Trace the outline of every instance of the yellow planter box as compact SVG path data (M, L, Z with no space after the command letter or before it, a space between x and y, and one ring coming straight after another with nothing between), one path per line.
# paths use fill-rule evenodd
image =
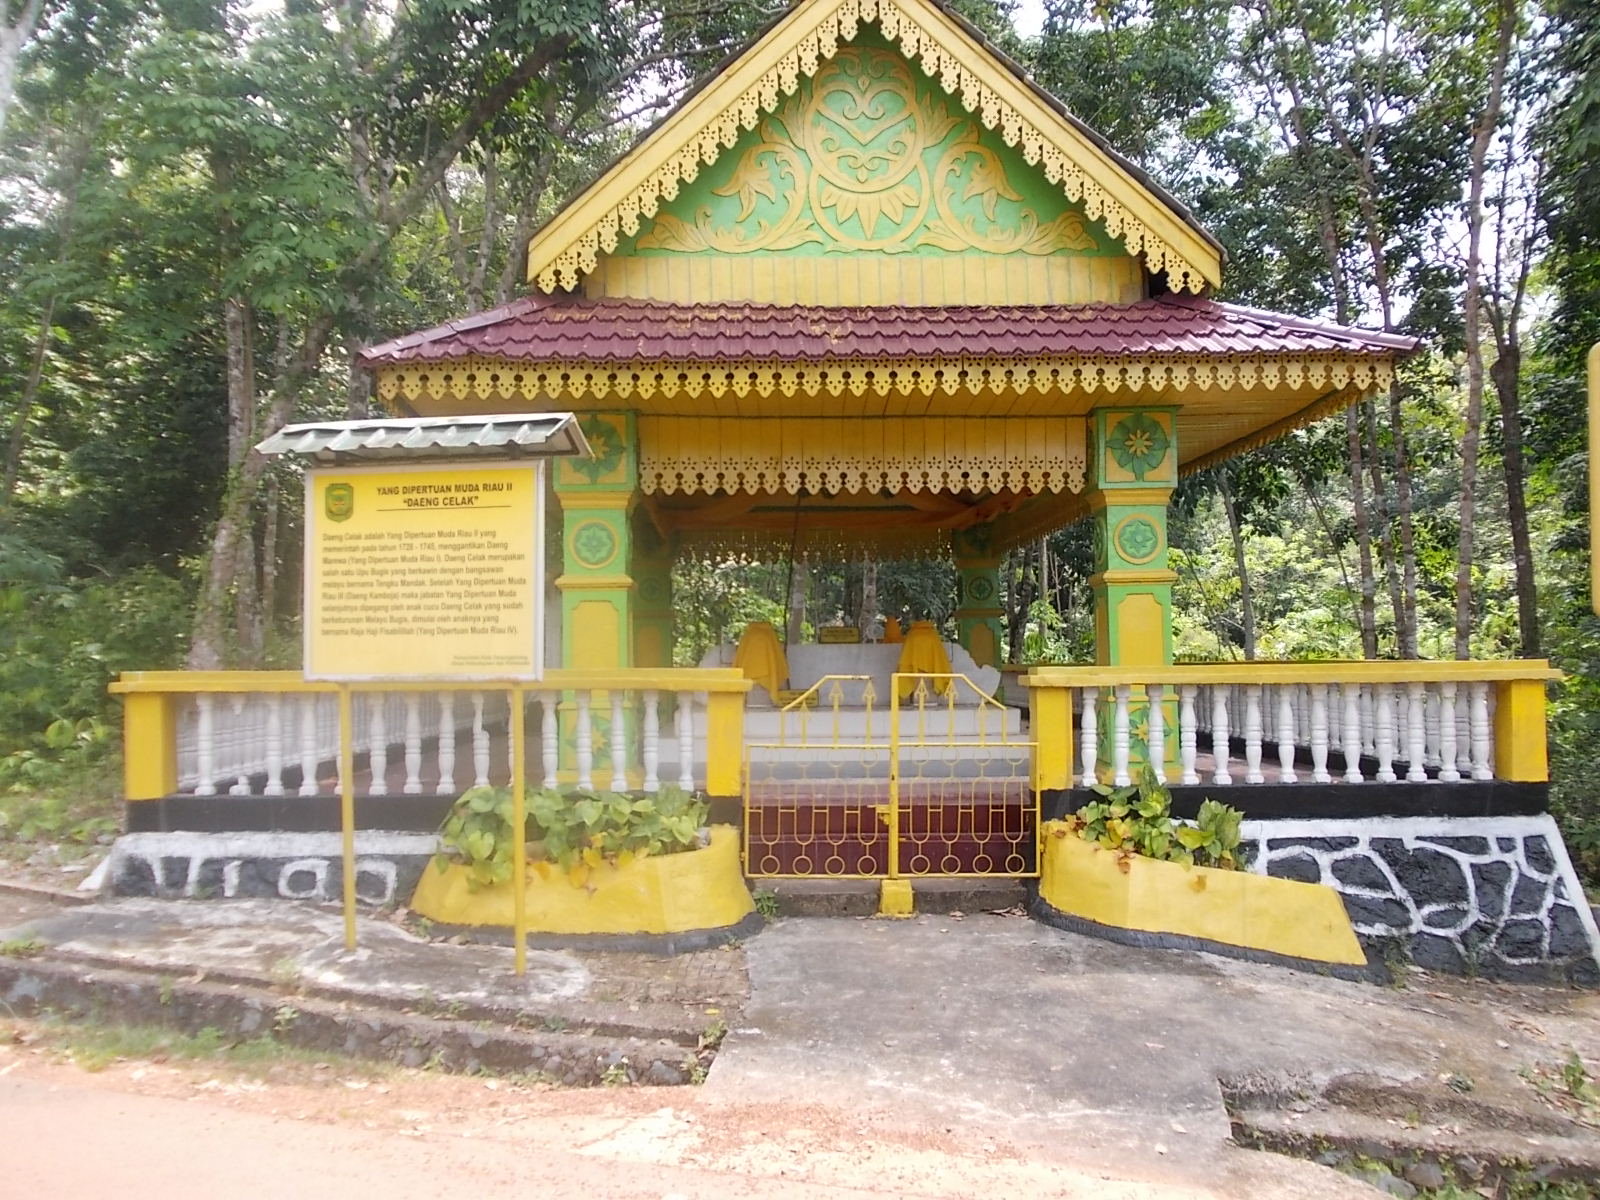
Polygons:
M754 902L742 876L737 832L731 826L712 827L709 846L696 851L645 857L620 868L608 863L592 871L586 886L576 886L554 867L546 878L530 864L526 889L527 928L531 933L563 935L612 934L661 934L720 929L736 924L754 911ZM512 928L514 893L509 884L470 890L465 868L453 863L442 872L430 864L425 870L410 904L413 912L445 925Z
M1244 872L1195 867L1115 852L1086 841L1057 821L1045 824L1039 895L1043 902L1060 913L1111 928L1199 941L1317 963L1360 966L1367 963L1338 893L1329 887Z

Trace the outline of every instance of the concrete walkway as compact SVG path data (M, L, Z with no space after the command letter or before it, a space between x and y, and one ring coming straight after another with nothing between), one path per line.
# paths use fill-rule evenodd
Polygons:
M1310 1131L1329 1119L1342 1131L1371 1127L1428 1137L1428 1113L1449 1108L1457 1135L1471 1108L1490 1115L1508 1149L1531 1157L1600 1155L1594 1134L1561 1121L1546 1122L1522 1070L1578 1051L1590 1062L1600 1056L1600 995L1550 989L1513 989L1434 978L1407 989L1387 989L1199 954L1131 949L1053 930L1020 917L977 915L959 919L924 915L909 921L784 919L747 946L752 998L712 1069L708 1088L726 1098L782 1098L888 1109L905 1120L950 1130L1003 1131L1010 1140L1048 1152L1068 1144L1079 1162L1170 1164L1180 1177L1227 1195L1289 1195L1302 1163L1233 1149L1222 1088L1280 1104ZM1399 1094L1418 1117L1415 1131L1387 1115L1331 1113L1317 1101L1330 1082L1364 1080L1371 1094ZM1334 1195L1332 1177L1320 1170L1307 1195ZM1242 1183L1266 1166L1263 1192Z
M1600 1178L1600 1140L1542 1098L1524 1075L1557 1070L1573 1052L1600 1063L1600 994L1413 975L1404 988L1383 988L1186 952L1136 950L1054 930L1015 914L927 915L906 919L784 918L737 949L677 957L566 952L531 953L529 976L513 978L508 948L430 943L386 922L362 921L360 950L344 952L337 914L287 903L115 901L65 909L15 899L0 907L0 940L38 936L46 945L36 960L0 960L19 999L28 973L79 972L88 987L141 987L158 1017L192 990L215 1014L236 989L270 1015L275 995L294 994L303 1025L325 1007L330 1038L373 1023L376 1010L406 1006L396 1037L481 1040L492 1025L591 1059L613 1038L662 1043L681 1058L693 1050L697 1032L726 1014L732 1027L703 1087L658 1092L679 1115L618 1126L629 1155L664 1164L692 1161L705 1131L736 1120L749 1129L850 1125L940 1139L975 1159L1064 1171L1086 1187L1015 1194L1310 1197L1372 1196L1371 1189L1314 1164L1235 1147L1224 1092L1284 1136L1371 1138L1374 1144L1594 1165ZM784 1150L778 1133L750 1170L781 1160L816 1180L821 1151ZM855 1188L846 1146L828 1159ZM1094 1179L1138 1183L1136 1192L1088 1187Z

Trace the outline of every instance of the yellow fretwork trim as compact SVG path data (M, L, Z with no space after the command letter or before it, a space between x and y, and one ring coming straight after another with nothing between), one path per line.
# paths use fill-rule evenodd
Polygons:
M863 23L876 21L883 32L981 121L1044 173L1070 200L1082 203L1089 220L1103 220L1110 234L1145 259L1150 272L1166 272L1172 289L1198 292L1221 281L1221 253L1094 142L999 63L948 17L932 6L898 0L805 0L772 28L764 38L693 96L543 229L529 249L528 279L545 292L574 287L622 237L633 235L707 165L714 162L806 77L854 36Z
M430 398L487 404L551 404L557 401L745 397L937 395L988 395L1147 392L1229 392L1254 389L1355 388L1359 393L1387 387L1394 376L1391 359L1365 356L1309 356L1092 355L993 359L954 357L728 364L724 361L656 360L610 365L578 360L525 363L483 356L378 369L378 396L391 408ZM1317 402L1329 411L1352 402L1355 395L1343 392ZM1303 410L1291 418L1295 427L1315 418ZM1253 438L1268 441L1283 431L1274 426Z
M640 485L645 493L814 493L943 492L1022 491L1041 492L1082 491L1087 467L1083 418L925 418L921 420L800 418L769 420L640 416Z

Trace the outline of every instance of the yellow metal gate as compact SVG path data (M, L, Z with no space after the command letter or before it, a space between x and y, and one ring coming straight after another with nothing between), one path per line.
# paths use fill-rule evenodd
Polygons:
M827 676L774 713L748 709L744 772L745 867L750 876L860 878L1026 876L1037 874L1039 803L1033 739L1022 727L1021 714L980 689L964 674L894 674L887 698L878 696L871 676Z

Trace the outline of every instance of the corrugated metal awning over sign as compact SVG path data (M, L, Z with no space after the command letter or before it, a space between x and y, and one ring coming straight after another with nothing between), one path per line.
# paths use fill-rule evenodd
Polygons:
M305 423L286 426L257 445L257 451L267 456L289 455L328 465L340 463L571 456L589 456L590 448L573 413L545 413L460 417L395 418Z

